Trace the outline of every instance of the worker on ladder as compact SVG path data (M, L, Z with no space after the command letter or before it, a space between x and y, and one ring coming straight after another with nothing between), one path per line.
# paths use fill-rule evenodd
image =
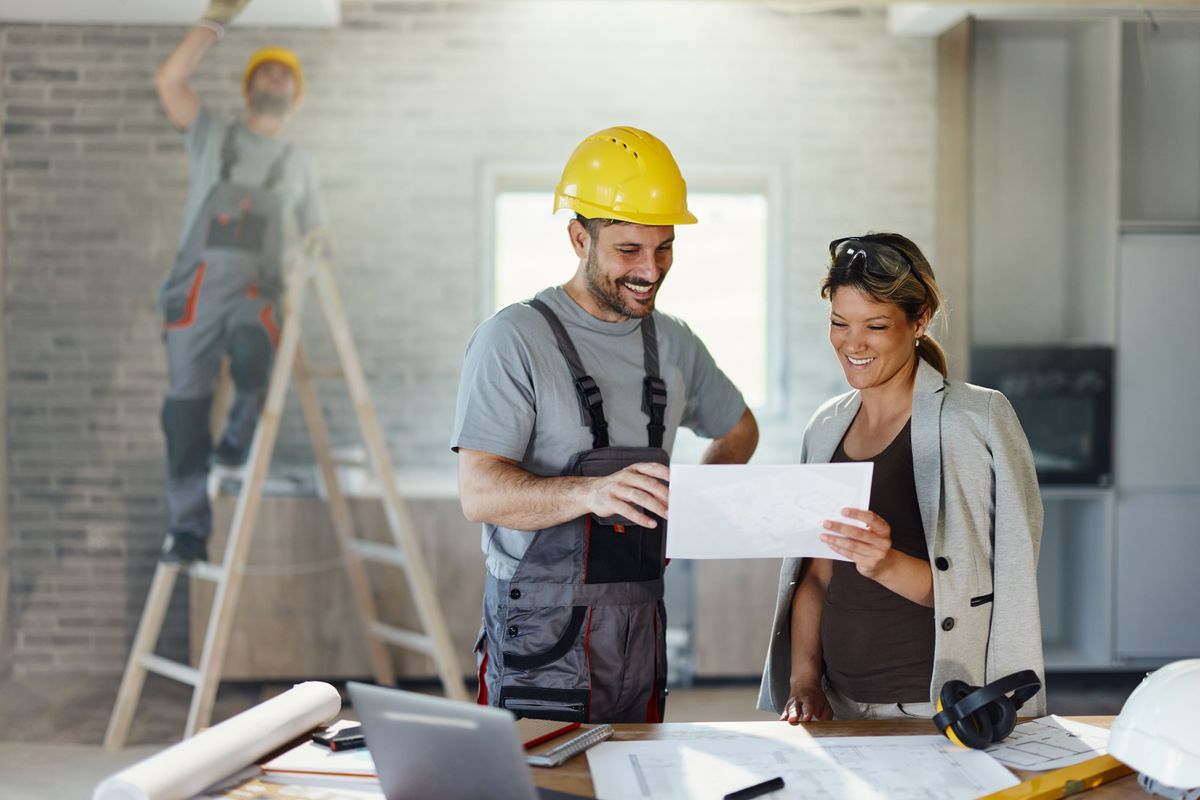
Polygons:
M674 225L697 222L687 208L686 185L667 146L646 131L621 127L597 132L575 148L556 191L555 208L576 212L566 229L578 263L571 280L502 310L478 328L467 347L451 447L458 453L460 496L465 516L482 524L487 567L483 626L477 645L480 702L505 708L520 716L586 722L656 722L664 719L666 674L663 585L669 452L680 424L712 439L703 459L708 463L745 463L759 439L757 425L740 392L718 367L698 337L683 322L655 310L656 295L673 262Z
M173 124L182 132L190 163L191 178L177 258L160 294L170 383L162 413L168 464L166 502L169 522L161 559L184 564L206 559L211 516L206 483L211 461L232 465L244 463L264 399L279 331L278 301L281 295L286 254L291 246L325 223L314 162L282 138L284 126L304 94L304 78L299 58L289 50L277 47L260 50L250 58L241 83L247 111L239 121L224 122L201 103L189 82L198 64L249 0L212 0L205 14L159 67L155 83L163 108ZM236 394L225 429L214 449L209 423L215 385L224 355L228 355Z

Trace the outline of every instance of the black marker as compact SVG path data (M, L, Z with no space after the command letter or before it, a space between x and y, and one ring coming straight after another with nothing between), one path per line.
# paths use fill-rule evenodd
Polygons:
M724 800L747 800L784 788L784 781L782 777L776 777L766 781L729 793L724 796Z

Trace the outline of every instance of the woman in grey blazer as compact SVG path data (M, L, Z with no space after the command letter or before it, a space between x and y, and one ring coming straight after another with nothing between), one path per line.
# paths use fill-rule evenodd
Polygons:
M853 390L825 403L812 418L804 435L801 462L874 461L871 510L845 510L867 528L827 521L826 544L849 561L798 558L784 560L758 705L793 723L820 719L931 716L943 683L955 678L977 686L1026 668L1044 676L1036 576L1043 512L1030 449L1010 403L1000 392L947 380L945 355L926 330L942 299L929 264L915 243L898 234L873 234L834 241L821 295L831 301L831 342ZM1045 713L1044 690L1024 705L1023 713Z

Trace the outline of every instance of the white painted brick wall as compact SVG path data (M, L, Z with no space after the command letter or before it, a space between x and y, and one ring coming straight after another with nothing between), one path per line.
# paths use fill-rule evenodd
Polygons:
M201 96L222 113L239 108L241 67L254 48L276 42L298 49L308 69L309 94L290 135L319 160L332 219L341 290L399 464L445 469L454 465L447 445L461 355L481 308L480 171L488 162L562 162L583 134L613 124L641 125L667 140L684 170L735 166L744 160L779 165L786 181L787 419L766 424L764 459L794 458L803 424L817 403L842 388L840 373L825 348L826 311L816 292L828 239L868 229L897 229L932 247L934 194L934 62L931 42L887 37L881 15L797 15L754 4L707 2L561 2L429 3L344 1L344 27L334 32L233 30L208 57L194 81ZM156 105L152 72L182 34L182 29L4 26L0 31L3 108L5 307L9 392L11 659L17 672L120 671L143 600L163 528L163 446L157 423L165 368L153 300L158 281L171 263L188 176L180 140ZM292 461L306 456L302 419L290 408L280 449ZM352 432L346 404L330 393L326 404L339 413L338 439ZM183 643L182 615L173 613L167 648ZM686 259L686 233L681 231L678 260ZM574 266L564 251L564 279Z

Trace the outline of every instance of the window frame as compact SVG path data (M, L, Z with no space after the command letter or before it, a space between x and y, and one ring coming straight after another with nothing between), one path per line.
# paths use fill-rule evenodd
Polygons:
M753 163L734 167L712 166L689 170L687 177L689 191L705 194L756 194L764 196L767 202L766 349L766 404L752 409L760 422L784 420L787 406L787 311L788 285L785 259L787 239L785 230L786 206L783 188L783 169L778 165ZM496 197L503 192L546 192L548 215L552 204L552 192L561 172L561 165L533 162L486 162L481 166L479 184L479 294L477 298L477 324L494 315L495 269Z

